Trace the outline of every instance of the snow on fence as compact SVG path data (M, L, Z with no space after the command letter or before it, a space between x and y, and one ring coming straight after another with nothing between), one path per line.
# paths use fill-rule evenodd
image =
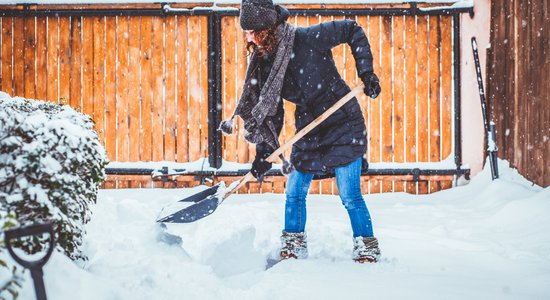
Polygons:
M213 113L223 120L232 112L240 94L247 63L243 36L236 12L219 13L219 67L219 102L212 102L212 86L217 84L210 76L212 59L209 42L211 15L202 11L167 13L154 4L112 5L94 5L1 7L1 90L13 95L64 102L92 116L111 162L192 162L205 157L232 162L247 163L254 159L254 149L241 138L242 123L237 124L237 135L223 138L209 127ZM449 172L435 176L371 174L363 177L365 193L404 191L412 193L427 193L451 187L460 169L460 147L456 143L456 108L453 27L461 11L437 10L422 11L415 5L386 5L384 10L377 4L370 7L393 13L353 13L359 9L366 11L364 5L289 5L297 13L289 21L299 26L313 25L324 21L352 18L362 25L369 38L375 60L375 71L381 79L383 93L375 100L359 97L369 132L368 159L374 163L418 163L421 169L424 163L455 162ZM334 58L341 73L350 86L359 84L348 44L333 49ZM105 187L136 187L152 184L149 177L111 176ZM262 185L252 182L243 192L283 192L285 179L274 176ZM292 104L285 103L285 125L281 138L284 142L294 134ZM157 186L194 186L202 179L195 176L181 176L171 182L153 184ZM312 193L337 193L335 184L331 179L312 183ZM324 13L307 13L307 8L324 9ZM221 151L214 154L212 145L217 143ZM192 4L179 4L172 7L186 8ZM233 176L214 180L235 180Z

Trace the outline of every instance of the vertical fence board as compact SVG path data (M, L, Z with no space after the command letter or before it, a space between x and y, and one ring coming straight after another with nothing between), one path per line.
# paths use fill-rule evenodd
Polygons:
M440 79L440 45L439 16L430 16L429 23L429 106L429 138L429 161L434 162L440 161Z
M23 36L24 40L23 42L24 52L23 54L24 58L24 97L32 99L36 99L35 86L35 61L36 63L35 54L35 48L36 44L35 37L35 17L26 17L24 20L24 32Z
M223 71L222 86L223 90L222 97L223 114L222 116L223 120L229 119L234 111L238 100L236 93L236 76L235 72L237 71L235 46L239 43L243 43L243 41L236 39L236 25L237 17L230 16L222 19L222 65ZM235 134L230 135L224 135L223 140L223 158L228 161L238 161L237 148L237 140L238 136ZM235 120L239 118L236 116Z
M405 148L406 144L405 135L405 82L406 84L405 69L406 58L405 53L405 16L394 16L393 40L394 38L393 51L394 78L393 91L394 106L393 111L393 138L394 162L405 162ZM394 181L393 187L393 192L400 192L404 191L404 184L400 181Z
M151 60L153 48L152 39L152 22L153 18L148 16L141 16L141 31L141 75L140 79L141 85L141 125L140 148L141 146L140 157L140 161L151 161L152 157L152 74L152 67Z
M93 66L94 60L93 51L93 44L92 42L94 38L93 23L92 17L82 17L82 107L82 113L92 116L94 107L93 81ZM48 94L51 92L48 86Z
M190 64L188 72L189 74L189 110L192 112L189 116L189 160L194 161L200 158L201 146L201 130L200 126L201 122L201 100L202 88L200 80L200 68L197 68ZM200 61L201 49L201 26L198 18L189 18L189 43L188 45L190 58L194 61Z
M164 135L164 160L169 161L175 161L176 153L176 113L177 109L176 102L176 41L176 16L168 16L165 20L165 108L164 112L165 116Z
M405 58L405 76L406 80L405 85L405 124L406 128L405 133L405 162L416 162L417 149L417 133L416 135L417 115L416 111L417 105L417 73L416 69L417 63L417 59L416 16L406 16L405 33ZM408 183L408 189L412 190L412 183Z
M70 82L69 87L70 91L69 98L69 104L74 108L82 112L82 91L81 80L82 76L81 71L81 53L82 49L81 30L81 17L71 17L70 35L69 39L70 43ZM38 46L37 51L40 50ZM39 68L37 65L37 69ZM38 88L37 93L38 95Z
M70 86L71 64L71 55L72 55L70 47L71 19L70 17L60 17L59 20L59 96L61 103L70 104Z
M429 161L429 129L428 125L429 121L429 80L428 76L429 68L428 62L429 58L428 31L428 16L417 16L417 59L418 63L417 66L418 70L417 77L417 95L418 99L417 106L417 155L418 161L423 162Z
M163 19L159 17L154 17L152 20L152 43L151 64L152 102L152 161L160 161L164 160L164 135L163 120L165 119L164 110L165 101L164 100L164 82L165 76L163 63L165 59L164 54L163 38L164 34L163 23Z
M14 95L24 95L24 70L25 66L24 55L24 30L20 30L24 27L24 18L15 18L14 22L13 45L13 65Z
M93 118L101 143L105 145L105 64L105 17L93 17L93 58L93 114Z
M177 134L176 140L177 150L177 162L184 162L189 161L189 138L188 115L190 108L188 104L189 80L188 74L189 62L188 64L189 47L188 43L189 39L188 24L188 17L184 16L177 16L177 35L176 39L177 65L176 74L177 78L177 82L176 86L177 90L177 128L176 126Z
M440 138L441 134L440 123L440 75L440 44L441 36L440 38L439 16L430 16L429 19L429 106L429 125L429 162L436 162L440 161ZM430 192L434 192L438 190L439 186L438 182L430 181Z
M58 68L59 48L58 21L59 17L48 17L47 24L47 92L47 100L56 102L56 104L59 99L58 88Z
M43 100L47 99L47 80L46 82L47 75L47 17L36 17L36 48L35 52L36 58L36 71L36 83L35 81L36 86L35 90L36 94L36 98Z
M13 57L12 59L13 51L13 17L2 17L2 44L0 45L2 50L1 52L2 62L1 80L2 85L1 87L3 91L13 96Z
M453 54L452 49L452 17L440 17L441 35L441 126L440 124L441 132L440 138L441 146L441 160L444 160L450 156L452 152L453 141L452 122L453 117L452 80ZM442 185L442 189L446 187L446 185Z
M133 162L140 160L140 152L141 120L140 116L141 110L141 94L140 73L141 57L142 55L140 42L141 30L141 17L129 17L129 23L128 36L129 40L128 83L129 88L128 93L128 114L129 142L129 160ZM131 183L130 186L135 187L137 183Z
M386 162L392 162L394 154L393 143L393 132L392 130L394 122L392 112L393 99L392 86L393 73L392 68L392 59L391 54L394 43L392 32L393 24L391 16L384 16L382 19L382 31L381 35L382 53L389 53L390 55L382 55L381 89L386 91L386 93L382 94L382 109L381 120L382 130L381 134L382 138L382 159ZM391 182L383 181L382 186L382 192L391 192L392 188Z
M374 162L381 162L381 122L380 118L382 98L390 91L382 90L380 96L376 99L370 101L369 120L368 128L369 134L369 161ZM382 59L381 52L381 43L380 39L381 25L381 17L377 16L370 16L369 38L372 52L374 58L373 63L374 71L378 76L382 77L381 63Z
M236 51L237 55L236 59L237 71L237 79L236 83L237 89L236 99L238 99L242 93L244 81L245 73L246 75L248 53L246 48L245 41L244 33L240 27L239 22L235 19L235 27L237 32L236 37ZM242 120L240 118L236 118L235 123L238 128L234 128L235 132L237 148L238 162L240 163L244 163L252 161L251 152L250 154L249 148L246 141L242 137L244 133L242 132L244 129ZM283 131L280 135L284 135Z
M369 162L382 162L382 153L381 148L382 140L381 136L382 132L381 126L382 122L381 118L382 104L382 100L389 91L382 88L381 94L375 99L369 101L368 124L369 143L368 152L368 158ZM382 24L382 17L378 16L369 16L369 24L368 36L371 46L373 58L373 63L374 73L378 75L382 81L382 44L381 40ZM369 180L369 193L381 193L381 186L377 180Z
M199 155L201 157L208 157L208 115L209 117L208 108L208 89L209 89L207 68L200 68L200 78L201 82L200 86L201 96L201 108L200 112L201 118L201 138L200 143L201 147ZM200 22L201 34L200 40L201 52L201 56L202 66L207 66L210 58L210 54L208 52L208 18L204 16L199 17Z
M117 62L116 17L106 17L105 22L105 140L105 144L108 156L111 161L117 161L117 101L116 96L117 90L116 85L117 81L116 70Z
M116 55L117 59L116 76L117 81L116 90L116 113L117 130L116 134L117 144L117 150L116 157L117 161L127 161L130 159L129 152L129 125L128 121L129 109L129 105L135 105L137 102L135 98L131 104L128 96L130 88L129 83L129 36L129 17L123 16L117 17L116 36L116 45L117 51ZM122 183L126 188L127 184L119 180L119 187ZM136 89L133 85L131 89Z

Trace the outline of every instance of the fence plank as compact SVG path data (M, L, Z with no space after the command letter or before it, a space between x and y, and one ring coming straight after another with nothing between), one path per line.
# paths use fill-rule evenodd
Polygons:
M129 103L129 62L129 17L123 16L119 16L117 19L116 35L117 45L117 61L116 76L117 80L116 91L116 109L117 113L116 117L117 125L117 131L116 135L117 141L117 146L116 160L124 162L130 160L129 151L129 125L128 121L129 117L129 105L135 105L136 101ZM123 184L119 181L119 188L122 185L127 186L127 183ZM134 85L132 89L136 88Z
M176 16L167 16L165 20L165 80L165 108L164 112L165 116L164 135L164 160L169 161L175 161L176 157L176 115L177 109L176 88L176 41L177 37Z
M94 51L92 42L94 38L93 23L93 17L82 17L82 88L82 102L83 106L82 113L92 116L94 107L93 81L93 69L94 57L93 55ZM48 94L50 93L50 89L48 87Z
M406 80L405 73L405 65L406 61L405 50L405 16L396 16L392 19L394 20L393 37L394 41L393 48L394 81L393 92L394 105L393 110L393 138L394 162L405 162L405 148L406 144L405 135L405 84ZM393 186L393 191L398 192L404 192L404 185L403 181L394 181Z
M15 18L14 22L13 55L13 69L14 91L14 95L24 95L24 71L25 67L24 54L24 30L20 30L24 27L24 18Z
M428 74L429 70L428 59L429 48L428 41L428 16L417 16L417 51L418 55L417 59L418 63L417 86L417 95L418 99L417 106L417 133L418 137L417 142L417 153L418 161L423 162L429 161L429 129L428 125L429 121L429 81ZM424 190L424 186L419 184L419 192Z
M58 86L58 71L59 45L58 24L59 18L57 17L48 17L47 26L47 75L47 100L50 101L56 102L56 104L59 99Z
M188 120L189 106L188 104L189 96L188 72L189 68L188 55L189 47L188 42L189 38L188 29L188 21L189 17L183 16L176 16L177 29L176 45L177 57L177 97L177 128L176 126L177 134L176 138L177 152L177 162L185 162L189 161L189 133Z
M369 102L368 124L369 142L369 147L368 158L370 162L381 162L381 108L382 98L390 91L383 90L377 99L374 99ZM381 33L381 17L377 16L371 16L369 19L370 24L368 33L372 51L374 72L380 77L382 77L382 69L381 65L382 57L380 31ZM383 77L381 80L385 80Z
M453 139L452 124L453 115L452 82L453 55L452 48L452 17L445 16L440 18L441 38L441 127L441 133L440 137L441 145L441 159L444 160L450 156L452 152ZM446 185L441 187L446 190Z
M242 93L245 75L246 74L248 53L246 47L244 34L237 20L235 20L235 25L237 33L236 35L237 67L237 81L236 85L237 89L237 94L236 99L237 101ZM240 118L236 118L235 121L236 126L234 135L236 136L236 140L238 160L239 163L244 163L251 162L253 159L248 143L244 139L244 124Z
M36 86L35 90L36 94L36 98L42 100L47 99L47 81L44 79L47 78L47 17L36 17L36 48L35 52L36 58L36 80L35 82Z
M152 43L151 64L152 104L152 161L160 161L164 160L164 135L163 120L165 119L164 110L164 82L165 76L163 63L165 59L164 55L163 38L164 34L163 23L163 19L160 17L154 17L152 20Z
M140 157L141 161L152 161L152 76L152 67L151 60L153 48L152 39L152 25L153 17L146 16L142 16L140 25L141 29L141 75L140 79L141 87L141 99L142 103L141 108L141 125L140 148L141 146Z
M101 143L105 145L105 127L104 123L105 119L105 65L104 61L105 57L105 17L93 17L93 119L95 123L95 127L98 133Z
M194 65L189 65L189 110L192 112L189 117L189 160L194 161L200 158L201 148L201 130L200 126L201 122L201 83L200 68L194 67ZM198 18L189 18L189 43L190 58L194 61L201 61L201 25Z
M24 40L23 44L24 68L24 97L32 99L36 99L35 86L35 48L36 44L35 37L35 17L28 17L24 19L24 31L23 36Z
M223 120L229 119L234 111L237 102L236 89L235 73L237 70L235 45L243 42L236 39L236 23L237 17L231 16L222 18L222 49L223 87L222 99L223 104L222 115ZM237 148L237 137L236 133L231 135L224 135L223 140L223 158L228 161L238 161Z
M131 87L128 91L128 109L129 113L128 117L129 137L129 160L133 162L140 160L140 152L141 120L140 116L141 100L140 69L142 55L140 46L141 26L141 17L129 17L129 45L128 86ZM130 183L130 187L135 187L137 183Z
M382 130L382 161L387 162L392 162L394 158L393 139L393 132L392 130L394 122L392 112L393 97L392 88L393 73L392 68L392 59L391 55L382 55L381 89L387 92L381 94L382 108L381 120ZM391 53L394 43L392 35L393 28L392 21L392 17L388 16L384 16L382 19L382 32L381 37L382 53ZM389 181L383 181L382 186L382 192L392 192L392 183Z
M2 59L1 84L1 90L13 96L13 66L12 62L13 44L13 17L2 17L2 33L1 54Z
M209 89L207 68L200 68L200 72L201 74L200 78L201 82L200 88L201 96L201 128L201 147L199 157L208 157L208 115L209 117L208 108L208 89ZM204 16L199 17L201 32L200 42L201 50L201 59L202 61L201 66L208 66L208 61L210 58L208 51L208 19Z
M81 17L71 17L70 36L69 40L70 42L70 65L69 104L74 108L82 112L82 91L81 80L82 76L81 71L81 53L82 49L81 32ZM38 46L36 50L40 49ZM38 93L38 86L37 88L37 95Z
M116 94L117 90L116 86L117 78L116 74L117 54L116 17L105 17L105 75L104 79L105 85L105 145L108 157L112 161L117 161L117 103Z
M406 127L405 138L405 162L417 162L417 115L416 111L417 107L417 73L416 69L417 63L417 39L416 16L406 16L405 33L406 44L405 53L405 74L406 78L405 89L405 123ZM413 192L413 187L412 183L407 183L407 192ZM416 193L416 184L414 184L414 190Z
M434 162L440 161L440 134L441 130L440 125L440 75L440 45L441 37L438 16L430 16L429 21L429 106L429 144L429 161Z
M70 17L60 17L59 20L59 99L61 103L70 104L70 86L71 64L70 34L71 21Z

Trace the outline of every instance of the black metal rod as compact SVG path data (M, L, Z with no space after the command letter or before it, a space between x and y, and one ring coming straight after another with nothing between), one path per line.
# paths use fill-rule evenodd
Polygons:
M220 16L236 16L240 13L233 8L225 10L219 8L213 9L206 7L194 10L192 9L172 10L164 10L164 4L160 4L158 9L150 8L135 8L123 9L121 8L109 9L32 9L29 5L25 5L23 9L6 9L0 10L0 16L5 17L30 16L133 16L152 16L175 15L209 15L215 12ZM417 8L416 3L412 3L410 8L391 8L347 9L291 9L289 10L292 15L309 16L324 16L328 15L339 16L366 16L370 15L377 16L429 15L454 15L460 13L473 13L473 7L468 7L421 9Z
M403 169L369 169L366 171L362 172L362 175L393 175L397 176L416 175L426 176L435 175L439 175L443 176L448 175L460 175L469 174L470 170L468 169L431 169L409 168ZM249 169L241 169L237 170L226 171L200 170L185 172L185 170L181 170L183 172L173 176L179 175L186 176L245 176L249 171ZM109 175L150 175L155 169L111 168L107 168L105 172ZM284 176L280 169L272 169L265 174L268 176ZM143 170L148 170L148 173L143 172ZM177 172L180 170L174 170Z
M437 8L424 10L417 8L415 3L412 3L410 8L385 8L379 9L375 8L363 9L289 9L290 15L307 16L398 16L431 15L453 15L459 13L472 13L473 8L464 7L450 8ZM227 11L219 11L219 15L230 16L235 16L239 15L239 11L229 10Z
M461 169L462 164L461 125L461 70L460 66L461 62L460 51L460 14L456 13L458 14L453 15L453 49L454 91L454 123L455 131L454 135L455 151L455 162L457 169Z
M215 12L208 16L208 92L208 125L209 163L211 167L220 168L222 164L222 138L221 133L218 129L222 116L221 75L221 67L222 63L221 58L221 17Z

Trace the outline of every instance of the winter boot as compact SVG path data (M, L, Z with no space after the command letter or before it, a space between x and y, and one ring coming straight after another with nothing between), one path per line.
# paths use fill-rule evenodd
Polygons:
M365 263L367 262L372 263L377 262L380 256L380 251L378 241L375 237L356 237L352 240L354 241L353 256L354 261L360 263Z
M291 258L298 259L302 259L307 258L308 254L307 243L307 237L305 232L292 233L282 230L281 242L282 246L280 250L280 259L283 260Z

